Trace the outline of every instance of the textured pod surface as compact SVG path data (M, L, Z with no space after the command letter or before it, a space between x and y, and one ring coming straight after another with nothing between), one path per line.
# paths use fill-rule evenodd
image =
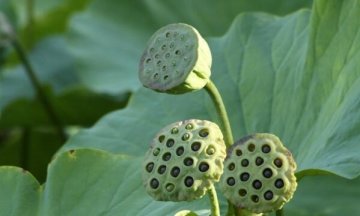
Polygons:
M146 190L155 200L172 201L176 201L193 200L202 197L213 183L218 181L223 172L223 162L226 156L226 149L221 131L217 125L209 121L192 119L174 123L162 129L157 135L152 142L150 148L146 154L142 169L143 169L143 179Z
M179 23L167 25L155 32L148 42L147 46L141 58L139 68L139 76L140 80L145 87L150 88L156 91L176 94L180 94L203 88L208 81L211 74L211 65L212 59L210 50L206 42L195 28L186 24Z
M255 213L264 213L279 209L292 198L293 194L297 187L296 178L294 174L296 168L296 164L290 152L284 147L279 138L271 134L260 133L244 137L236 142L229 150L228 155L224 164L224 173L221 179L220 186L225 197L238 207L247 209Z

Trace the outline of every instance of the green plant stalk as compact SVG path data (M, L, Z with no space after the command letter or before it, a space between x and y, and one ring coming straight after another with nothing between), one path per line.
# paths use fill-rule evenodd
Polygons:
M208 195L210 199L211 207L211 216L220 216L220 211L218 199L217 195L216 190L213 184L211 184L210 189L208 191Z
M60 120L56 114L54 107L51 103L50 100L43 91L43 90L37 77L30 63L24 50L20 44L17 40L18 39L13 39L12 43L20 59L24 66L26 73L30 79L31 82L36 92L37 96L45 111L47 113L50 120L56 129L62 141L65 142L67 138L62 124Z
M224 133L224 138L227 148L231 146L233 143L233 137L231 128L226 109L221 96L219 92L214 83L210 80L209 81L205 87L206 90L209 95L214 103L217 112L220 118L221 123L223 127Z

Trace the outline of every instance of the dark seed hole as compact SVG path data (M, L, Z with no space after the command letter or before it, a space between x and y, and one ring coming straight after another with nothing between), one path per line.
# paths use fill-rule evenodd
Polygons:
M281 168L283 163L282 164L282 160L280 158L276 158L274 161L275 166L279 168Z
M179 132L178 128L175 127L171 129L171 133L173 134L177 134Z
M162 68L162 71L166 71L166 66L165 64Z
M164 140L166 138L164 137L166 136L162 135L161 136L160 135L158 139L161 144Z
M193 185L194 181L192 177L191 176L187 176L185 179L185 183L184 181L185 185L185 186L190 187Z
M252 152L255 150L255 145L252 143L248 145L248 149L251 153Z
M147 164L146 169L149 173L152 172L154 165L154 164L155 163L151 162Z
M208 164L205 162L201 162L199 166L199 170L202 172L205 172L209 170L209 164Z
M168 78L168 75L166 75L162 78L165 80L169 79Z
M151 59L149 57L146 61L146 63L150 63L151 61Z
M161 49L164 50L166 49L166 45L164 45L166 44L162 45Z
M256 195L252 195L251 198L252 201L256 203L259 202L259 197Z
M155 57L157 59L160 57L159 54L156 54ZM158 61L157 64L160 64L161 62L162 61Z
M175 53L176 55L180 55L181 53L181 51L180 50L176 50Z
M227 183L230 187L231 186L235 185L235 179L232 177L230 177L227 179Z
M171 176L176 177L180 174L180 168L178 167L173 167L171 171Z
M202 137L206 137L210 134L209 133L208 129L204 128L205 129L201 129L199 132L199 136Z
M263 176L266 178L270 178L271 177L273 173L271 169L269 168L267 168L263 170Z
M242 173L240 176L240 180L242 181L246 181L250 178L250 174L246 172Z
M155 73L153 77L155 79L159 78L158 77L158 73Z
M235 169L235 164L234 163L230 163L228 166L228 169L231 171Z
M275 187L280 189L281 188L284 186L284 183L282 179L277 179L275 182Z
M273 197L273 192L269 190L265 192L264 195L265 200L271 200Z
M154 149L153 154L154 156L158 156L160 152L160 150L161 149L158 148Z
M169 36L170 38L170 32L166 32L165 36L168 38Z
M198 151L201 147L201 143L199 142L194 142L193 144L192 142L191 149L194 151Z
M193 124L190 123L188 124L184 127L188 130L189 130L193 129Z
M150 184L151 188L155 189L159 187L159 181L155 178L153 178L150 182Z
M193 161L194 163L193 159L188 157L189 158L185 158L184 161L184 165L189 166L193 165Z
M185 141L189 139L190 138L190 134L186 133L182 136L182 140Z
M241 156L242 155L242 151L239 149L237 149L235 153L236 153L237 156Z
M161 174L165 173L166 169L166 166L165 165L161 165L158 169L158 173Z
M259 157L257 157L255 161L255 164L258 166L262 165L264 161L263 158Z
M168 139L166 143L166 146L170 148L171 147L174 145L175 141L172 139Z
M262 185L261 181L258 180L254 180L252 184L252 185L255 189L259 189L263 186Z
M164 154L162 158L163 158L164 161L169 161L171 158L171 153L168 152Z
M244 189L240 189L239 192L238 192L240 196L244 197L247 193L248 192Z
M184 152L184 147L180 146L182 147L178 147L176 151L177 156L181 156Z
M262 152L265 153L269 153L271 150L270 146L266 144L262 146Z
M247 167L249 165L249 161L247 159L243 159L241 162L241 164L243 167Z

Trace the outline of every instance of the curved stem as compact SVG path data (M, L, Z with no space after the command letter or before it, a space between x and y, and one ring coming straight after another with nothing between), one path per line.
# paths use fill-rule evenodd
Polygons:
M231 128L226 109L221 96L219 92L214 83L210 80L209 81L206 85L205 88L207 92L210 96L216 108L216 110L220 118L220 120L224 130L224 138L226 146L229 147L233 144L233 137Z
M211 207L211 216L220 216L220 211L217 195L215 188L213 184L211 184L210 189L208 191L208 195L210 199Z
M43 90L37 77L28 59L24 50L20 44L17 40L18 39L13 39L12 43L17 53L25 68L25 71L30 79L30 80L32 84L35 89L37 96L40 102L44 108L51 122L52 122L56 129L62 141L65 142L66 140L66 135L63 129L62 123L56 114L54 108L49 99L43 91Z

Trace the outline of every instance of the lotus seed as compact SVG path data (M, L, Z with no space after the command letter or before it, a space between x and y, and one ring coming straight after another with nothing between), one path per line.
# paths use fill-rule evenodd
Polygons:
M255 145L251 143L251 144L248 145L248 149L251 153L252 152L255 150Z
M154 75L154 79L157 79L158 77L158 73L155 73Z
M215 148L213 146L209 146L206 151L207 154L209 155L213 155L215 152Z
M152 53L156 51L155 50L154 48L150 48L150 52Z
M169 47L172 48L174 48L174 44L175 43L171 42Z
M179 132L178 128L175 127L171 129L171 134L177 134Z
M242 154L242 151L239 149L236 150L236 155L239 156L243 155Z
M161 165L158 169L158 173L161 174L165 173L166 169L166 166L165 165Z
M158 54L156 54L155 57L157 59L161 56ZM158 65L161 64L161 61L158 61L157 63Z
M243 197L247 194L247 191L244 189L240 189L239 191L239 195Z
M169 58L170 57L170 53L166 53L165 56L165 58Z
M153 178L150 183L150 186L154 189L158 188L159 184L159 181L155 178Z
M275 187L279 188L279 189L283 187L284 185L284 183L282 179L277 179L275 182Z
M166 32L166 37L169 38L170 36L170 32Z
M160 48L163 50L167 49L166 48L166 45L165 44Z
M230 177L227 179L227 183L230 187L231 186L235 185L235 179L232 177Z
M199 136L204 138L208 136L209 134L209 133L208 129L203 129L199 131Z
M252 184L252 185L255 189L259 189L263 186L262 185L261 181L258 180L254 180Z
M199 166L199 170L202 172L205 172L209 170L209 165L205 162L201 162Z
M151 61L151 59L149 57L146 61L146 63L150 63Z
M158 139L161 144L164 140L166 138L164 137L166 136L162 135L158 137L160 138Z
M163 77L165 81L166 80L168 79L168 75L166 75Z
M252 201L256 203L259 202L259 197L256 195L252 195L251 198Z
M229 170L231 171L235 169L235 164L234 163L230 163L228 167Z
M165 64L162 68L162 71L166 71L166 66Z
M152 162L148 164L147 163L146 169L149 173L152 172L154 165L154 163Z
M271 150L270 146L266 144L262 146L262 152L265 153L269 153Z
M176 55L180 55L181 53L181 51L180 50L176 50L175 53Z
M265 201L266 200L271 200L273 197L273 192L271 191L266 191L264 194Z
M265 170L264 168L263 175L265 178L270 178L272 175L273 174L271 169L270 168L266 168Z
M175 142L174 139L168 139L166 143L166 146L170 148L171 147L173 146Z
M184 127L188 130L194 129L193 128L193 124L189 123Z
M171 158L171 153L168 152L163 155L163 160L165 161L169 161Z
M182 140L185 141L189 139L190 138L190 134L189 133L185 133L182 137Z
M191 149L194 151L198 151L201 147L201 143L199 142L194 142L193 144L192 142Z
M276 158L274 161L275 166L279 168L283 167L282 166L282 160L280 158Z
M161 149L158 148L154 149L153 154L154 156L158 156L160 152L160 150Z
M249 165L249 161L247 159L243 159L241 162L241 164L243 167L247 167Z
M180 174L180 168L178 167L173 167L171 171L171 176L176 177Z
M187 187L191 187L193 185L194 181L192 177L191 176L187 176L185 179L185 184Z
M184 152L184 147L180 146L182 147L178 147L176 151L177 156L181 156Z
M184 165L189 166L193 165L193 161L194 162L192 158L185 158L184 163Z
M240 176L240 180L242 181L246 181L250 178L250 174L246 172L242 173Z
M255 161L255 164L258 166L262 165L264 162L263 158L259 157L257 157Z
M170 183L166 185L166 190L169 192L173 191L175 187L173 184Z

